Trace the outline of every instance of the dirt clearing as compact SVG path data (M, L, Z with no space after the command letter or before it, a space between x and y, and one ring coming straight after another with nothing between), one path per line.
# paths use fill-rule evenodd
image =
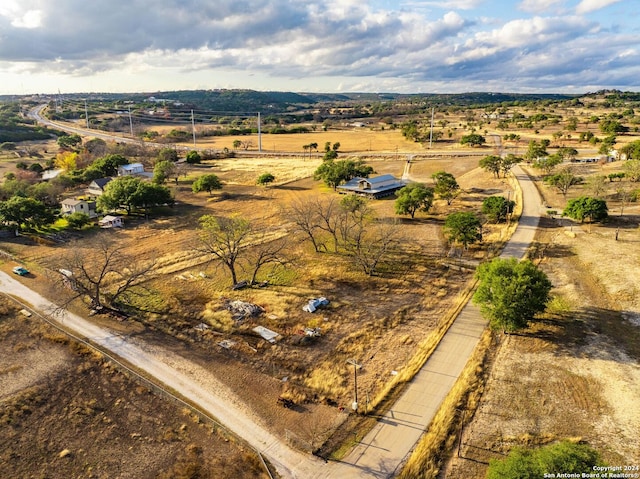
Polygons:
M96 355L67 342L65 338L36 319L22 317L14 308L3 305L0 317L0 431L0 457L4 477L95 478L161 478L182 477L221 477L263 478L267 476L258 458L246 447L221 433L186 409L133 381Z

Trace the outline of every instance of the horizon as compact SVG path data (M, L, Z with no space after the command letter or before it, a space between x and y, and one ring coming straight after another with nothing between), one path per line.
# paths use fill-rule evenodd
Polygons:
M119 0L96 0L88 4L82 0L4 0L0 6L0 96L44 94L114 93L210 90L227 89L310 93L451 94L475 92L580 95L602 90L640 91L640 39L639 14L630 0L522 0L515 2L480 0L329 0L320 5L304 0L221 0L214 5L202 0L167 0L151 9L142 3Z

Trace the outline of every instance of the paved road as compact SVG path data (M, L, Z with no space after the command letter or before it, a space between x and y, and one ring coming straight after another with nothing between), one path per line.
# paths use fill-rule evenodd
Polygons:
M458 378L474 350L487 324L474 304L468 303L462 310L432 355L390 410L343 461L361 469L361 477L384 478L393 477L431 422L442 402ZM534 238L541 212L541 201L536 187L520 167L516 166L513 171L521 186L523 198L523 211L519 225L500 256L522 258Z
M163 361L163 356L154 355L150 350L131 343L124 338L72 314L66 314L63 320L66 327L119 355L177 391L211 414L258 450L277 467L282 477L303 478L371 478L392 477L430 423L436 411L464 367L486 325L473 305L469 304L461 312L432 356L389 412L342 463L325 463L312 456L304 455L294 450L257 423L241 405L242 401L235 397L219 383L213 389L196 380L190 372ZM504 251L503 256L522 257L533 238L540 214L540 200L535 186L518 166L513 169L522 186L524 209L520 224ZM30 303L37 311L48 312L54 305L10 276L0 272L0 290L14 295Z

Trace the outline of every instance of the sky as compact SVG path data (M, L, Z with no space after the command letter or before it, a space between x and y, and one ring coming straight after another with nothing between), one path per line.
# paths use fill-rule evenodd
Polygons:
M636 0L171 0L0 0L0 94L111 92L151 92L178 90L238 88L269 91L328 92L454 93L477 91L525 93L585 93L605 89L640 91L640 1Z

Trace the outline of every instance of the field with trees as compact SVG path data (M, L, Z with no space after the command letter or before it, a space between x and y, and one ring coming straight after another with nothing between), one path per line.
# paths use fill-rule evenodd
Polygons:
M487 312L497 326L483 363L458 416L451 419L436 457L411 459L437 465L422 467L421 477L432 477L443 467L454 477L483 477L489 462L518 447L530 447L566 439L587 441L610 464L640 460L624 441L640 421L638 406L626 402L624 410L613 404L617 387L637 398L638 372L637 292L633 280L640 270L637 199L640 193L637 97L619 92L602 92L577 98L508 98L484 104L463 96L446 107L441 97L305 99L286 97L297 105L265 119L264 134L258 137L254 115L226 114L199 120L195 149L190 124L179 121L178 107L167 105L164 119L136 117L133 144L62 135L37 143L5 142L0 152L0 220L9 232L0 243L34 274L26 284L109 327L185 354L223 379L276 433L287 437L295 447L328 455L340 450L403 389L398 374L416 362L446 316L456 309L478 277L507 274L504 264L490 271L491 259L508 236L518 216L518 189L509 170L518 162L535 178L549 211L529 258L551 279L549 284L524 262L510 273L519 278L529 275L539 302L525 318ZM59 217L60 200L81 196L91 180L112 175L123 162L142 162L149 177L113 179L97 203L98 210L124 216L125 229L101 231L90 223ZM388 174L411 182L393 196L379 200L338 194L334 188L355 177ZM71 98L50 116L77 126L86 123L117 131L116 98L93 104L88 120ZM362 400L359 414L349 414L354 385L348 359L364 364L357 383ZM259 325L280 334L276 343L267 342L252 330ZM331 302L313 314L302 309L311 300L323 296ZM38 171L57 168L64 172L52 181L40 182ZM477 301L498 301L480 287ZM595 354L615 341L621 351ZM456 436L461 430L460 457L455 454ZM603 371L610 371L615 380L606 386ZM16 262L5 260L0 267L9 272ZM508 281L498 288L517 288L517 281ZM58 270L73 272L72 284ZM600 425L589 429L589 416ZM127 135L127 121L118 134Z

